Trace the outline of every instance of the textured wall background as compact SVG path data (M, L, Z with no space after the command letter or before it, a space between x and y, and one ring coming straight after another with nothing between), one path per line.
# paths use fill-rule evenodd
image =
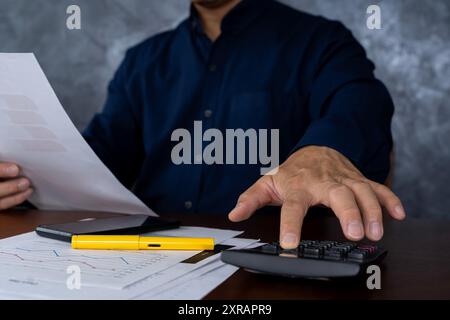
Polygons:
M410 215L426 217L450 217L450 107L450 0L283 0L297 8L344 22L367 49L370 57L377 65L377 74L388 86L394 98L397 108L393 128L396 144L395 190L403 200ZM62 103L78 128L83 129L95 111L100 110L105 97L105 89L126 48L158 32L172 27L188 15L189 0L32 0L0 0L0 52L34 52L42 66ZM70 31L65 28L66 9L69 4L79 4L82 10L82 31ZM371 4L380 4L382 11L382 30L371 31L366 28L366 8Z

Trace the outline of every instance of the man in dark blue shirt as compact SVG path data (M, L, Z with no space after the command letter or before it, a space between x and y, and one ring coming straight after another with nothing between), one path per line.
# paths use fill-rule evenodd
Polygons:
M345 235L353 241L366 237L378 241L383 235L382 206L396 219L403 219L405 214L400 201L383 183L388 175L392 140L390 126L394 107L386 87L373 76L374 66L367 58L364 50L342 24L300 12L272 0L193 0L190 17L173 30L156 35L129 50L109 86L107 102L102 112L95 117L84 133L85 138L99 156L123 184L134 191L139 198L158 213L173 212L228 214L232 222L248 218L257 210L269 205L281 206L280 241L285 248L295 247L299 241L302 221L309 207L323 205L332 209L340 221ZM241 129L248 147L248 158L232 152L223 146L226 133ZM263 139L270 140L271 159L281 164L276 170L261 177L261 152ZM208 163L204 160L207 145L214 140L218 144L210 155L214 161ZM4 203L12 204L12 194L2 194ZM184 146L177 154L174 150L181 141ZM257 149L260 164L253 162ZM258 138L257 148L250 146ZM190 135L196 141L185 141ZM16 195L15 201L23 199Z

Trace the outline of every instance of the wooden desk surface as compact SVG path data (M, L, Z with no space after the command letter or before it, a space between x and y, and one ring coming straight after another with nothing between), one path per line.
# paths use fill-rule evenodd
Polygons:
M254 274L240 270L205 298L210 299L450 299L450 221L435 221L408 219L403 222L394 222L386 217L385 236L380 244L387 248L389 252L382 265L382 289L371 291L367 289L364 281L316 281L300 279L290 279ZM0 212L0 239L33 230L39 224L75 221L82 218L108 216L103 214L67 212L21 211ZM167 217L179 219L185 225L194 225L245 230L243 237L256 238L269 242L276 240L278 232L278 216L256 216L244 223L234 224L222 216L168 215ZM303 239L343 239L336 219L332 217L310 217L304 224Z

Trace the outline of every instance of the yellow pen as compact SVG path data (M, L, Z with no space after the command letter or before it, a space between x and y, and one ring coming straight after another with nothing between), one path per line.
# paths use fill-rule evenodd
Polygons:
M87 249L110 250L195 250L214 250L214 238L192 238L170 237L147 237L136 235L72 235L72 249Z

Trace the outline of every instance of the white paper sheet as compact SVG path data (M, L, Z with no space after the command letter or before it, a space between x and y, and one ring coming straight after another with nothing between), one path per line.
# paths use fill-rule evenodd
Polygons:
M24 235L16 237L14 242L9 244L0 243L0 277L7 276L10 280L19 281L25 281L29 280L53 282L65 285L68 277L67 268L74 265L80 268L83 286L116 289L121 289L138 281L154 273L164 270L198 253L200 251L152 251L148 250L134 251L94 250L77 250L71 249L70 244L52 239L41 238L34 233L29 233Z
M203 298L236 272L239 268L234 266L225 264L218 261L214 265L215 268L186 281L178 284L165 291L160 292L156 295L151 294L140 296L139 299L146 300L199 300Z
M22 168L24 176L29 177L35 190L29 201L41 209L58 210L81 210L157 215L121 184L96 155L79 133L65 112L33 54L22 53L18 54L0 53L0 160L16 163Z
M32 268L28 274L21 274L20 278L15 272L7 274L0 272L0 297L10 299L24 298L27 299L131 299L135 298L142 299L158 299L152 293L154 292L168 294L166 291L174 286L184 287L184 282L194 279L218 267L224 264L219 261L220 255L216 254L194 264L178 263L170 267L155 273L149 272L148 276L123 289L112 288L108 285L105 287L99 287L83 286L83 280L84 276L82 272L82 287L78 290L69 290L64 282L60 282L50 281L38 278ZM253 244L258 240L236 238L226 239L225 230L213 229L209 229L209 236L219 235L222 239L220 242L218 237L215 242L242 248ZM0 251L5 247L13 245L18 245L21 243L20 239L31 234L26 234L21 236L5 239L0 241ZM229 231L228 235L233 236L237 233L234 231ZM227 277L220 276L221 281L225 281ZM194 227L188 227L193 231L197 228ZM214 287L209 286L209 291L213 289ZM0 264L0 271L3 267ZM110 279L105 279L106 283ZM205 232L205 228L201 228Z
M164 284L135 297L135 299L142 300L172 300L176 299L185 300L197 300L201 299L236 272L240 268L223 263L220 259L220 254L213 259L209 260L207 264L171 281L168 281ZM250 248L262 245L258 240L235 238L224 243L234 245L234 249Z

